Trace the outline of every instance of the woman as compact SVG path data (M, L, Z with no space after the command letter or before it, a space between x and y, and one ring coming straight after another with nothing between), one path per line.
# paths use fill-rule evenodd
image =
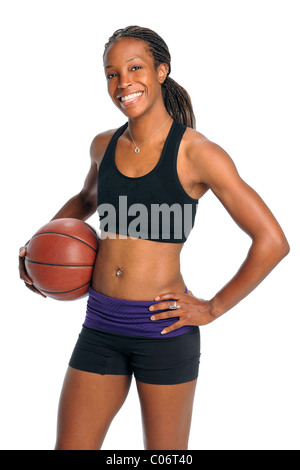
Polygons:
M289 245L277 221L261 199L240 177L231 159L225 151L194 129L195 121L190 99L186 91L170 78L170 54L164 41L154 32L146 28L132 26L115 32L106 45L103 59L109 94L113 102L127 118L125 126L96 135L91 145L91 165L81 192L69 200L53 218L71 217L86 220L98 209L100 218L101 238L88 301L86 318L69 364L60 400L56 449L100 449L111 422L125 400L134 374L142 410L145 449L187 449L200 356L199 326L209 324L233 307L261 282L289 251ZM252 238L252 245L244 262L235 276L210 300L199 299L188 290L180 271L180 252L193 226L198 201L210 188L235 221ZM31 290L38 292L25 272L24 261L26 246L20 249L20 276Z

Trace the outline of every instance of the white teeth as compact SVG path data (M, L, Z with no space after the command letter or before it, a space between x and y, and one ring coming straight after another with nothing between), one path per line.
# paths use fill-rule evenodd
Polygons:
M129 101L135 99L137 97L141 96L142 94L142 92L138 92L140 93L135 93L122 97L121 96L121 100L122 102L126 101Z

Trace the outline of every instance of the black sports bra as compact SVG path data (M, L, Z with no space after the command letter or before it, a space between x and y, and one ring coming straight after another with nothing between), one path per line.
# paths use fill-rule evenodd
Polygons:
M148 173L140 177L129 177L121 173L118 169L115 162L115 152L117 141L128 126L128 122L119 128L112 137L100 165L98 173L97 210L99 214L101 231L108 232L107 236L112 238L114 234L121 234L129 237L146 239L159 242L178 243L185 242L194 225L198 203L198 199L191 198L184 190L179 180L177 172L177 158L179 146L186 128L183 124L173 120L171 128L167 137L159 160L155 167Z

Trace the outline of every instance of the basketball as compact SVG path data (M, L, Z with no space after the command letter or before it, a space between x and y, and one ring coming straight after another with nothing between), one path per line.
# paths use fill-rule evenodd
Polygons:
M83 297L87 295L91 281L93 269L99 245L99 239L94 229L85 222L77 219L69 218L64 218L51 221L38 230L33 236L26 247L25 265L28 275L31 279L35 287L46 296L58 300L75 300Z

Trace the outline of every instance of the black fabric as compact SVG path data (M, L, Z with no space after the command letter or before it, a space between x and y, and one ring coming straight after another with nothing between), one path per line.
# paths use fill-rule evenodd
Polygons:
M186 128L183 124L173 121L160 158L156 166L147 174L136 178L132 178L122 174L118 169L115 162L115 150L118 139L128 127L128 122L116 131L107 148L98 172L98 184L97 203L100 220L100 228L105 232L111 232L160 242L179 243L185 242L194 225L195 218L198 205L198 200L190 197L183 188L179 180L176 167L179 146ZM129 230L137 221L138 211L133 215L125 214L126 210L134 204L142 204L147 210L147 222L146 227L137 226L135 234ZM99 209L104 204L111 204L116 210L115 224L108 226L107 221L107 212L101 214ZM120 196L126 196L126 207L120 203ZM155 218L151 211L155 212ZM164 210L166 215L162 216ZM181 217L178 216L181 210Z
M198 377L200 357L200 329L196 326L188 332L178 336L170 338L164 337L160 339L139 337L115 334L92 329L83 326L69 363L70 367L92 373L116 375L134 375L138 381L151 384L164 385L172 385L192 381Z

